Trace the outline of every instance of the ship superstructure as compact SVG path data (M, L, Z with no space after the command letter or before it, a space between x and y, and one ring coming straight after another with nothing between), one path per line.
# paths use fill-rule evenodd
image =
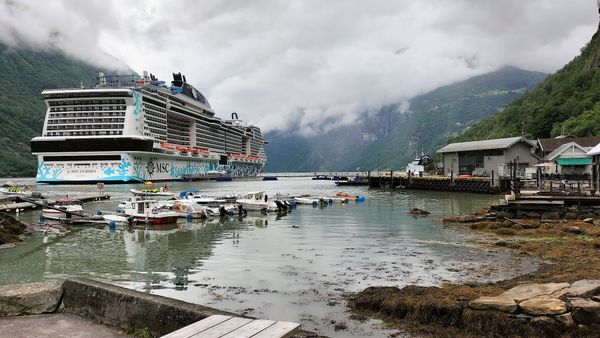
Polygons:
M34 138L31 142L32 153L38 156L37 181L50 183L87 182L130 182L152 180L175 180L185 176L201 176L213 173L227 173L233 176L253 176L259 174L266 162L264 147L265 142L258 127L244 122L234 112L230 121L217 118L207 99L179 73L174 73L170 87L145 71L142 79L135 75L107 76L100 72L95 88L59 89L49 89L42 92L47 108L42 136Z

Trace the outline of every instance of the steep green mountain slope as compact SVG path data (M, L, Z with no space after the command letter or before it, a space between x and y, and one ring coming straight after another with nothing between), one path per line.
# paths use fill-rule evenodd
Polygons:
M541 83L525 95L508 106L501 112L477 124L455 139L461 141L521 135L532 138L557 136L561 134L570 134L576 136L600 136L600 32L596 32L589 43L581 49L581 54L554 74L550 75Z
M30 153L29 140L41 133L46 109L40 94L43 89L66 87L79 87L81 82L88 86L94 84L99 68L82 62L71 59L58 52L32 50L28 49L16 49L0 44L0 122L0 140L3 145L0 149L0 177L35 176L36 160Z
M500 70L468 79L460 82L445 86L410 100L410 109L406 112L401 114L396 104L381 108L374 116L364 116L356 125L338 128L325 134L312 137L302 137L291 132L267 133L270 143L267 147L268 163L267 171L276 172L286 171L349 170L368 170L377 169L378 162L381 169L401 169L421 151L431 154L447 142L448 138L456 135L469 126L493 114L544 79L544 73L526 71L513 67L505 67Z

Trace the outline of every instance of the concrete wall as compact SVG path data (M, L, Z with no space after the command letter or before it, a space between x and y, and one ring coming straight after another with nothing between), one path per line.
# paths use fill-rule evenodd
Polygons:
M529 167L540 162L536 159L531 152L532 147L523 142L519 142L509 149L505 150L504 155L504 163L509 163L515 160L519 163L524 164L526 163Z
M484 168L487 174L487 175L491 176L493 170L495 178L496 177L498 177L498 165L501 164L505 163L504 157L505 156L502 155L498 156L484 156Z
M455 176L458 175L459 169L458 157L458 153L444 153L443 156L443 162L445 174L447 176L450 174L450 170L453 170Z

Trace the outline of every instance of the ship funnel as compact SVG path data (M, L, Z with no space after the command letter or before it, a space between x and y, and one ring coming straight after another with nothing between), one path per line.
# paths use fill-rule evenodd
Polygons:
M234 112L231 114L232 120L238 120L239 118L238 119L238 114L235 112Z
M106 86L107 83L105 75L103 72L99 72L98 79L98 81L99 85L104 86Z
M143 78L144 82L150 82L151 79L149 75L148 71L145 71L144 69L143 74Z

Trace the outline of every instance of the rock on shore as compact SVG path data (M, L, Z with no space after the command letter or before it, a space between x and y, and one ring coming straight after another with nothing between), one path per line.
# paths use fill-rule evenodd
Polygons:
M0 245L12 243L21 241L19 236L23 233L26 228L26 225L18 221L13 217L9 215L4 213L0 213Z
M62 294L62 284L55 282L42 282L40 283L33 283L13 285L8 285L0 286L0 316L11 316L37 314L54 312L59 305Z
M591 326L600 326L600 302L595 301L594 297L600 293L600 280L580 280L571 284L567 283L521 284L506 291L500 295L480 297L472 301L468 306L473 310L492 310L511 313L523 312L517 316L528 317L533 322L540 324L560 324L567 328L572 327L576 324Z

